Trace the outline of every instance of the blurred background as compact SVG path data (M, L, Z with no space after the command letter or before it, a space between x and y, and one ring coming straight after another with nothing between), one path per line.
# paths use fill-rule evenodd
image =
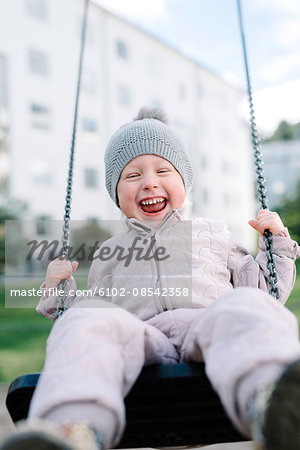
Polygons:
M182 138L191 156L195 172L191 217L206 216L221 219L228 223L233 234L254 254L257 248L257 236L247 223L256 213L259 206L256 199L254 166L250 139L248 103L236 4L236 0L90 0L77 132L73 196L71 218L101 224L101 220L120 219L120 214L106 192L104 181L104 151L111 134L121 125L133 119L141 106L161 107ZM4 267L4 219L30 220L39 238L48 238L51 221L63 218L80 45L81 28L84 4L83 0L0 0L0 259L2 274ZM270 208L279 211L293 238L300 241L300 7L298 0L248 0L242 2L257 122L261 134ZM0 361L0 380L7 381L22 372L40 370L43 362L45 341L52 324L29 309L4 309L4 288L1 288ZM299 278L289 304L300 316L300 290Z

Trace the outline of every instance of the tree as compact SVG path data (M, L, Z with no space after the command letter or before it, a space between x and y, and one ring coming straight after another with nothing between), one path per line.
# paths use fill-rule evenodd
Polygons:
M27 206L24 202L12 199L8 199L7 202L3 203L0 207L0 274L4 273L5 261L5 220L17 220L27 208Z
M70 244L73 249L71 257L75 250L79 253L72 256L80 262L80 268L86 268L90 266L92 261L89 257L90 253L90 249L97 244L98 248L103 242L111 237L111 233L101 227L95 220L89 221L80 228L71 230Z
M0 207L0 274L4 272L5 260L5 220L12 220L17 219L17 216L6 208L7 207Z
M286 227L288 227L291 237L299 243L300 243L300 179L296 186L295 190L292 195L288 197L284 197L281 201L279 205L276 209L280 215Z
M281 121L277 127L275 131L272 136L264 140L267 142L280 141L292 140L299 139L300 137L300 123L297 123L293 125L286 121Z

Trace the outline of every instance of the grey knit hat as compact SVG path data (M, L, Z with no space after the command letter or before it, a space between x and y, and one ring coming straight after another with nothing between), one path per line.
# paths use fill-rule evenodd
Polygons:
M135 120L122 126L112 136L105 151L105 167L106 189L113 200L117 205L117 195L116 188L123 168L133 159L138 156L145 154L153 154L162 157L170 162L180 174L184 181L186 192L190 191L193 181L193 171L190 159L184 148L182 141L173 129L167 125L165 117L161 110L150 108L141 108Z

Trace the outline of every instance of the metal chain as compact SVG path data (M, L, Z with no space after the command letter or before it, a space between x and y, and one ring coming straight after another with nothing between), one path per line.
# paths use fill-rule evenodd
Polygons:
M268 202L265 176L264 174L261 149L261 142L259 134L257 130L256 121L255 117L251 84L249 70L245 37L242 14L241 4L241 0L237 0L238 13L241 38L243 51L244 63L246 75L248 96L250 109L250 115L251 135L255 161L257 178L257 188L259 196L259 200L263 209L268 209ZM272 233L268 230L264 230L264 239L266 248L267 266L269 273L267 279L271 287L269 293L277 299L280 297L279 290L276 286L278 280L276 272L275 262L273 254L273 244Z
M78 113L79 99L84 51L86 36L87 15L89 3L89 0L85 0L84 11L81 34L81 47L80 54L76 96L73 124L71 147L70 154L67 187L67 191L65 207L62 242L62 248L60 253L61 257L67 257L69 246L70 222L70 218L72 194L73 168L77 125L78 119ZM67 280L64 279L60 281L58 288L58 298L57 317L61 316L66 309L65 306L65 301L67 296L66 289Z

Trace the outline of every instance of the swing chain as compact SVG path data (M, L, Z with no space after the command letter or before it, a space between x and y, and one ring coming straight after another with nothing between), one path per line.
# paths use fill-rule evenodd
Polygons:
M268 209L268 201L265 176L264 174L262 157L260 136L257 130L256 121L254 111L253 98L250 78L247 54L246 44L241 5L241 0L237 0L238 13L240 30L243 52L245 72L246 72L247 87L250 111L251 136L255 162L256 167L257 181L258 198L263 209ZM268 230L264 230L264 240L266 248L267 268L269 272L267 279L271 287L269 293L277 299L280 297L279 289L275 286L278 280L273 252L273 244L272 233Z
M257 188L259 195L258 197L263 209L268 209L268 201L266 184L263 167L260 138L257 130L252 97L251 84L250 86L249 96L250 112L251 134L255 160L257 179ZM269 293L277 299L280 297L279 289L275 286L278 280L276 270L276 266L273 254L273 244L272 233L268 230L264 230L264 240L266 249L265 251L267 259L267 268L269 272L267 279L271 287Z
M85 4L81 35L81 46L79 64L75 105L73 124L71 147L69 165L67 187L67 194L65 200L65 209L63 229L62 243L61 258L66 258L69 247L70 223L70 218L72 194L73 169L74 165L74 156L76 136L76 132L78 117L79 96L80 92L81 78L86 34L87 16L89 0L85 0ZM59 288L57 300L58 300L57 317L60 317L66 309L65 302L67 296L66 289L67 279L62 279L59 284Z
M269 274L267 278L268 281L271 286L269 293L277 299L279 299L280 295L278 287L275 286L278 280L277 274L276 271L276 266L273 254L273 250L272 235L270 231L265 229L264 234L265 239L264 240L266 248L265 252L267 257L267 267L269 271Z

